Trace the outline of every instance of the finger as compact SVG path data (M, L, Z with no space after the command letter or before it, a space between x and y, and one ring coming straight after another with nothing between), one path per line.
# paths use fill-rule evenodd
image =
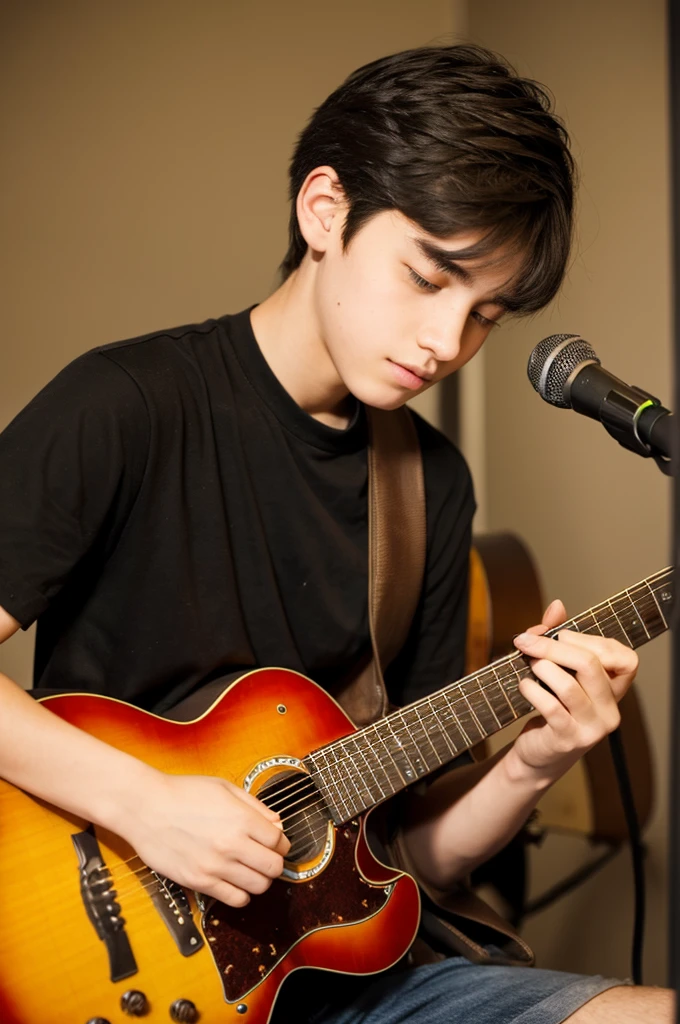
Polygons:
M290 842L281 828L274 824L254 815L247 825L247 832L250 838L262 846L283 856L288 853L290 846Z
M557 635L560 642L573 645L594 652L600 662L608 673L619 675L634 676L640 663L636 652L622 643L612 639L599 636L595 634L582 634L573 630L561 630Z
M229 880L232 885L252 895L259 895L265 892L271 885L273 878L253 869L250 865L242 862L234 862L229 865Z
M547 688L576 721L586 724L590 722L597 713L597 709L608 703L615 708L616 704L613 696L608 687L606 692L598 692L595 700L584 688L573 674L567 672L561 667L547 660L541 660L531 663L532 670L538 681L539 688L545 693Z
M283 871L284 863L283 856L279 853L248 839L240 849L238 855L239 862L256 872L270 879L279 878Z
M543 635L547 630L555 628L566 620L566 610L564 604L559 600L554 600L546 609L544 613L540 624L529 627L526 631L535 635Z
M577 645L541 635L532 634L527 632L517 635L514 639L515 646L523 653L532 659L545 659L577 673L606 675L605 671L596 653L590 646Z
M533 634L521 634L515 638L515 645L532 659L531 667L535 674L550 686L548 679L544 677L546 669L538 664L542 661L550 662L576 674L577 682L593 702L607 702L613 699L611 680L594 651L588 648ZM567 680L562 680L562 686L566 686Z
M284 857L289 853L291 847L291 843L290 841L283 831L283 827L281 827L281 834L279 838L279 841L274 849L276 853L277 853Z
M229 906L237 908L246 906L250 901L250 894L226 881L222 880L216 880L208 885L203 886L201 891L207 895Z
M519 684L520 691L542 716L556 735L571 744L576 740L578 746L585 750L591 747L620 724L620 715L616 701L611 693L608 698L594 703L589 700L573 678L551 663L544 662L550 689L546 689L539 681L526 677Z
M529 677L524 677L519 683L520 692L530 702L534 708L551 727L557 730L565 730L571 723L571 717L568 711L552 691L548 690L538 681ZM540 723L540 719L533 720Z
M546 608L542 618L542 624L548 628L554 628L567 620L567 615L566 608L561 600L555 599Z
M255 796L242 788L234 785L225 780L221 780L228 787L230 792L249 806L257 811L266 818L273 822L280 822L280 815L276 812L272 810L264 803Z

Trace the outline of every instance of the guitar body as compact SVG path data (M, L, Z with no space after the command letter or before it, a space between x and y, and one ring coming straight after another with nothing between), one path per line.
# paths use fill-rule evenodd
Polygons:
M364 816L336 828L300 762L310 752L356 730L337 703L312 681L286 669L257 670L234 682L207 712L189 724L170 721L108 698L85 695L54 696L43 701L51 711L89 733L167 773L221 776L268 801L301 792L301 812L292 812L291 856L283 876L239 910L186 892L152 873L120 838L70 816L0 781L0 1021L4 1024L80 1024L126 1021L136 999L145 1021L199 1020L207 1024L237 1021L267 1024L281 983L290 972L303 966L356 974L378 973L398 961L410 946L418 926L420 903L415 881L376 860L367 845Z

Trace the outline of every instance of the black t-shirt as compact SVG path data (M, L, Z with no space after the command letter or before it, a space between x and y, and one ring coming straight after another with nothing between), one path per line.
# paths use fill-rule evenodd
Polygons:
M228 672L273 664L301 671L330 690L370 645L367 612L367 487L365 411L358 402L352 422L342 431L322 424L301 410L273 375L253 336L248 311L95 349L69 364L0 435L0 604L25 627L38 620L34 685L107 694L161 713L205 683ZM416 416L425 469L428 544L424 589L408 642L386 676L392 701L400 705L439 688L462 674L467 596L467 563L474 502L469 474L461 455L442 435Z

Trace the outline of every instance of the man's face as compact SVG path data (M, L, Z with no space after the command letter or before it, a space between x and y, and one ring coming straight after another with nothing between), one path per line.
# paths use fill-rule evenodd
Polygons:
M464 233L444 240L428 234L397 211L382 211L361 227L344 252L341 243L342 218L337 218L332 240L317 269L317 286L314 299L322 339L339 376L349 391L366 404L384 409L396 408L461 367L477 352L504 312L503 298L518 267L518 257L501 260L487 257L462 261L447 260L445 253L468 247L479 240L480 232Z

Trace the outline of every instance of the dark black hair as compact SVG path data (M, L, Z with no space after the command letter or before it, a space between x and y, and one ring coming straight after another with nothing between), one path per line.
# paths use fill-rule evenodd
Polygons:
M299 139L290 166L291 210L288 251L280 267L285 280L300 264L308 248L299 228L294 202L306 177L316 166L330 165L337 173L348 207L343 239L345 248L362 225L379 211L395 209L439 239L470 229L483 229L484 235L476 245L455 254L459 260L494 253L500 246L524 256L513 283L511 312L531 313L545 306L556 293L565 272L572 239L575 173L566 129L552 111L551 97L540 84L520 77L504 59L478 46L459 45L412 49L377 60L353 72L315 112Z

